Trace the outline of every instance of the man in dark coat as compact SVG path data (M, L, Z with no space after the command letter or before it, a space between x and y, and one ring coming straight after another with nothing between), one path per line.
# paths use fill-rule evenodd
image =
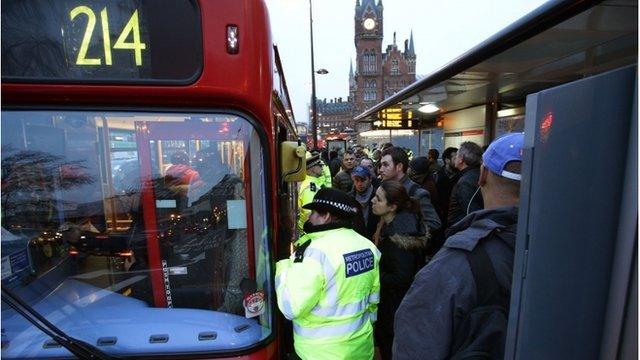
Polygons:
M351 174L356 164L356 158L352 150L347 150L344 154L342 160L342 170L337 173L333 179L333 183L332 187L343 191L348 193L352 190L353 186L353 182L351 178Z
M331 150L329 153L329 159L327 165L329 166L332 179L340 170L341 162L341 161L336 150Z
M407 174L412 181L413 181L429 192L431 201L440 219L443 219L441 212L436 205L439 201L439 197L431 171L431 164L427 157L421 156L413 158L409 163L409 166Z
M446 224L448 217L449 202L451 195L452 189L458 179L458 170L454 167L454 162L458 149L454 147L450 147L445 149L442 155L443 165L437 173L435 177L436 187L439 197L439 202L433 204L439 211L438 213L442 215L441 218Z
M427 157L426 157L428 161L428 172L431 176L432 175L436 173L440 170L441 167L439 163L438 164L439 153L437 149L432 148L428 150Z
M454 186L452 190L448 213L447 228L453 225L468 214L472 212L483 208L483 201L478 185L478 179L480 171L480 166L482 158L482 150L480 146L472 142L463 142L460 147L455 159L455 166L460 172L458 181Z
M446 220L441 210L438 206L440 202L439 197L433 177L430 168L431 164L428 158L423 156L412 158L409 164L409 170L407 174L410 178L413 181L429 192L431 201L437 214L440 219ZM440 248L444 242L444 228L434 230L431 230L430 234L431 236L427 245L425 253L430 259Z
M401 182L406 189L409 196L419 201L421 209L422 219L426 229L431 233L441 227L441 221L434 208L431 201L429 192L422 188L407 176L407 172L409 165L408 157L405 151L398 147L391 147L383 151L380 163L380 174L383 180L395 180Z
M367 238L371 240L378 224L380 218L371 211L371 201L375 194L378 187L373 185L373 176L368 168L362 166L358 166L352 171L351 175L354 185L353 189L349 194L361 205L365 228Z
M396 313L394 328L396 333L403 335L395 337L393 348L393 359L440 359L451 358L459 349L454 349L455 336L465 316L478 305L476 285L467 256L478 248L482 248L488 256L499 285L508 297L511 286L519 198L520 172L522 157L523 135L519 133L507 135L493 142L484 154L479 180L485 203L485 209L469 214L451 229L452 234L438 253L418 274ZM480 349L494 354L504 352L503 348ZM503 339L497 343L505 344Z

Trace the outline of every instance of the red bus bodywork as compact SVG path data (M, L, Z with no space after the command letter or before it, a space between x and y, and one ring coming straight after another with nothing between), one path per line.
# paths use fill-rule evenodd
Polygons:
M278 174L276 133L279 119L280 125L295 135L295 123L286 109L290 108L288 96L283 90L287 88L281 73L276 71L276 60L273 48L267 7L264 1L248 0L199 0L200 19L193 20L201 22L202 34L203 65L201 75L191 84L182 86L164 85L139 85L56 83L2 83L2 107L107 109L145 110L154 109L177 111L188 109L202 110L211 108L235 110L249 115L258 121L257 128L263 131L268 141L264 144L268 171L267 189L270 193L272 234L278 234L278 204L276 193L280 182ZM278 357L280 332L279 320L273 332L275 340L251 354L241 355L241 359L269 359ZM236 55L227 53L226 27L231 24L239 28L239 51ZM275 239L270 239L273 254L278 252ZM275 116L279 112L283 117Z

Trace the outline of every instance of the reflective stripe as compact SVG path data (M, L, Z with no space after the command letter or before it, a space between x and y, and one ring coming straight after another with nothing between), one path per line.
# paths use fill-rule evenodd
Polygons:
M369 303L369 299L366 298L361 301L344 305L334 305L323 307L318 305L313 309L312 309L311 313L317 316L337 316L337 317L349 315L357 315L365 311Z
M313 259L318 262L321 266L324 273L326 283L325 286L325 296L328 303L338 303L337 286L335 279L336 273L327 255L322 251L316 248L307 248L303 256Z
M336 337L350 334L358 330L369 322L369 313L365 312L362 316L349 323L337 325L333 325L310 328L306 328L299 325L294 322L293 326L295 334L306 337L314 338L314 339L326 337Z
M378 292L376 292L369 295L368 299L370 303L379 303L380 299L380 293Z
M285 287L282 294L281 299L282 306L283 308L281 310L283 314L288 320L292 320L294 319L294 315L291 302L290 301L290 296L287 288Z
M293 320L294 316L292 305L290 301L291 298L285 283L285 285L280 296L280 300L283 308L281 310L284 316L289 320ZM276 290L279 289L282 282L286 283L286 271L284 271L275 279Z

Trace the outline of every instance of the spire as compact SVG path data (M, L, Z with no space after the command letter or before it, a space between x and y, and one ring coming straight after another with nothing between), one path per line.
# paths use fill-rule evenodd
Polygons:
M393 45L396 46L396 33L394 30L393 37Z
M360 0L356 0L356 8L362 6L360 4Z
M350 59L350 68L349 77L350 79L353 78L354 75L353 70L353 66L352 59Z
M414 45L413 34L412 30L411 29L409 44L409 54L414 55L415 55Z
M377 7L378 6L379 7L383 7L382 2L382 0L379 0L378 3Z

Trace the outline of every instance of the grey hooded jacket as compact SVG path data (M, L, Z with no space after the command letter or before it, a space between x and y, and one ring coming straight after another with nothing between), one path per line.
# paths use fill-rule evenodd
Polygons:
M498 281L503 288L510 290L512 274L518 207L503 207L493 209L477 211L466 216L451 229L452 234L432 260L419 272L396 313L394 327L396 335L394 339L393 359L444 359L449 357L454 334L466 314L475 307L477 294L473 277L465 252L471 252L481 239L494 267Z
M422 215L422 220L428 232L431 233L441 227L441 221L431 201L430 195L428 191L424 189L418 184L405 175L400 181L407 191L409 196L419 201Z

